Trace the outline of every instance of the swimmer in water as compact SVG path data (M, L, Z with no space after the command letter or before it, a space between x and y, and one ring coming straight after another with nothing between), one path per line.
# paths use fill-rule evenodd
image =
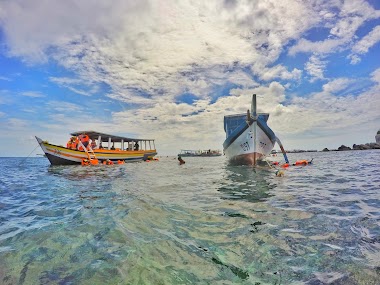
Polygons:
M178 160L180 165L185 164L185 162L179 154L178 156Z

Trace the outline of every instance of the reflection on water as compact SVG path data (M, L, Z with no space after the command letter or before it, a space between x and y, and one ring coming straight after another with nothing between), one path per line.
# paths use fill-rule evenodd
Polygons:
M251 167L243 166L234 166L226 165L224 171L225 169L225 176L218 190L223 194L222 199L229 199L233 200L236 199L240 200L241 199L245 200L249 202L261 202L274 195L270 195L270 190L274 188L274 185L271 185L268 179L269 175L270 176L274 174L268 169L263 168L261 169L255 169Z
M112 167L50 166L44 158L29 159L20 166L18 159L0 158L0 284L278 284L380 284L380 205L378 193L380 182L375 171L380 163L379 152L351 152L349 157L339 153L315 153L313 166L291 168L285 172L285 177L276 177L273 170L228 165L224 157L210 158L186 158L186 164L179 166L176 157L161 158L159 162L118 165ZM359 168L353 166L353 161L360 160L367 167ZM290 159L311 159L294 154Z

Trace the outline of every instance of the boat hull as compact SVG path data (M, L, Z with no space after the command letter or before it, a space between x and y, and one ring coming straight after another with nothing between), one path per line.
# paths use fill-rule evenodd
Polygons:
M70 165L81 164L82 160L88 158L87 152L77 150L69 149L64 147L51 144L36 137L38 142L52 165ZM106 160L108 159L113 161L122 160L126 162L141 161L146 160L150 157L154 156L158 153L154 150L128 151L114 150L102 149L98 149L94 150L97 160Z
M227 138L223 145L225 154L228 159L230 164L239 165L254 165L256 161L264 159L271 152L274 147L276 139L275 135L271 129L267 126L265 122L259 119L258 121L253 122L253 119L250 124L244 123L232 134ZM256 134L256 147L255 144L255 132ZM254 129L256 123L256 133Z

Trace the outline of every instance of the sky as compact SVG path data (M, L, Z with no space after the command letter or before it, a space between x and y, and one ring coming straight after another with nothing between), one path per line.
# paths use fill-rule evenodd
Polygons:
M0 0L0 156L26 156L41 153L35 135L57 145L65 145L72 131L91 130L130 137L154 139L158 155L175 155L182 149L221 149L225 138L223 119L225 115L244 113L250 106L252 94L257 94L258 111L270 113L268 124L280 139L286 149L335 149L341 146L374 142L376 133L380 128L380 0L281 0L207 0L178 1L152 0L75 1L71 0Z

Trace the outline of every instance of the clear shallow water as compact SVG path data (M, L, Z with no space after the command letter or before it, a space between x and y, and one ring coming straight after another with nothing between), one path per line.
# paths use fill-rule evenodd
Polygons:
M224 157L204 158L185 158L187 164L179 166L175 157L161 157L159 162L136 163L110 167L50 166L46 158L0 158L0 284L261 284L380 284L380 150L365 151L289 154L290 160L314 158L314 164L306 167L293 167L286 171L284 177L276 177L273 170L227 165Z

